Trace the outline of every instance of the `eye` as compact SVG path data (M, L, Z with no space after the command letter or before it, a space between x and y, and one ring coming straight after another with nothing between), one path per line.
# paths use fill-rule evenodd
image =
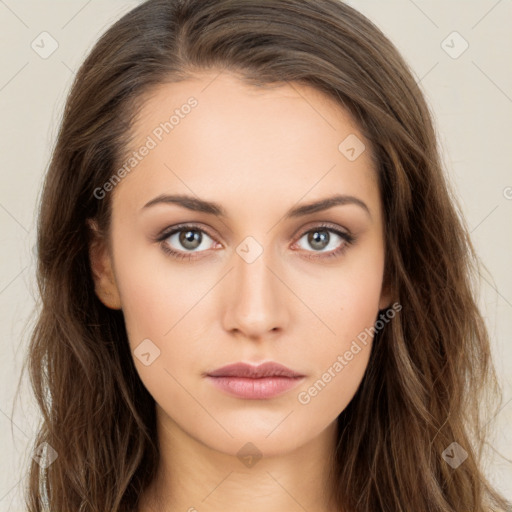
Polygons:
M313 253L305 256L309 258L333 257L341 255L355 240L354 236L348 233L342 231L329 225L320 225L303 233L296 244L299 244L300 240L305 239L307 245L313 249ZM306 246L306 251L311 252Z
M195 257L194 254L198 252L202 252L208 248L208 239L213 240L204 230L194 225L181 225L168 230L161 234L157 240L161 243L163 251L179 259L191 259ZM201 248L204 250L199 250Z
M165 231L156 239L160 244L163 251L175 258L189 260L196 258L196 253L204 252L214 244L217 243L205 230L195 225L179 225ZM356 240L354 236L331 226L332 225L322 224L304 232L294 246L300 246L300 240L305 239L307 244L313 248L313 252L306 247L305 251L311 254L303 255L310 259L340 256ZM208 239L211 241L208 245Z

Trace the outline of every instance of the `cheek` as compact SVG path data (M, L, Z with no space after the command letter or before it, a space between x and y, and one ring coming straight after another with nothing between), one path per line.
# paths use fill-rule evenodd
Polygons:
M323 292L320 296L322 301L318 304L319 311L324 311L326 322L334 332L333 336L337 342L337 349L341 350L367 328L373 325L377 317L381 292L384 266L382 250L376 242L363 250L355 251L349 256L341 267L323 280Z
M296 402L306 415L318 418L323 422L333 421L347 406L355 394L366 372L371 350L374 332L374 327L378 312L378 301L381 283L376 279L367 278L358 282L344 282L344 290L331 294L331 304L327 311L326 321L336 335L327 335L306 350L313 371L310 377L296 393Z
M182 387L187 386L186 380L192 376L197 350L192 348L194 335L190 330L190 319L195 314L194 309L200 310L203 291L191 286L179 271L166 273L156 267L143 265L141 261L130 266L120 280L122 282L121 293L125 323L132 357L137 371L142 382L153 398L167 410L186 407L188 398Z
M314 362L315 373L297 392L297 402L312 414L319 414L333 419L344 410L353 397L365 373L370 355L382 283L383 266L382 255L376 250L362 255L335 278L327 280L330 284L323 296L323 303L317 304L323 312L322 318L334 333L328 333L314 345L314 350L308 348L310 361Z
M207 291L207 283L201 284L194 274L185 271L178 265L169 263L167 257L156 244L152 247L145 247L138 241L134 240L132 244L125 242L125 252L120 241L116 266L116 272L123 308L124 317L130 343L135 346L146 338L153 339L161 349L164 344L182 324L187 322L187 314L195 304L199 303L203 294Z
M367 366L370 353L371 343L366 344L353 345L349 351L332 357L329 364L325 366L322 371L302 387L296 394L296 418L303 418L305 427L309 429L312 434L334 421L346 408L353 398L364 376ZM350 361L346 358L350 352Z
M157 249L137 250L133 244L131 251L122 252L121 243L117 254L124 256L116 259L116 274L123 307L123 312L131 353L139 376L148 390L159 403L176 403L186 397L180 384L186 385L187 379L199 377L198 359L204 352L204 344L209 341L208 325L205 319L211 312L207 293L212 286L212 276L205 272L185 270L185 265L170 264L166 256ZM197 368L196 376L192 372Z

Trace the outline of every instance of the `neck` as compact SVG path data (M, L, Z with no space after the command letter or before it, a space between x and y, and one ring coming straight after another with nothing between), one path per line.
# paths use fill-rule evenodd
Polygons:
M160 451L160 461L156 477L141 498L138 512L175 512L179 511L196 512L241 511L248 512L305 512L338 512L333 500L332 458L336 440L336 421L312 441L285 454L267 457L263 453L261 458L240 457L220 452L191 437L185 432L157 406L158 432Z

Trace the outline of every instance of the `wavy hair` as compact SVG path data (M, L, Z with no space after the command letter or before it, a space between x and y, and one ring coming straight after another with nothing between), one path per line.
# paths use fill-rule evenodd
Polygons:
M481 264L472 245L460 207L443 170L432 116L415 78L394 45L361 13L337 0L148 0L124 15L101 36L78 71L68 97L40 199L37 230L37 283L41 301L26 360L42 420L33 446L55 450L59 457L47 466L31 461L27 478L26 502L29 511L131 512L137 509L139 497L154 477L159 460L154 401L139 379L130 353L122 311L106 308L95 294L88 250L92 237L88 221L94 220L108 241L112 195L98 201L94 191L108 181L121 164L133 135L131 130L145 99L158 85L194 78L194 73L212 69L234 73L246 83L263 87L286 82L312 86L348 109L372 148L384 214L386 268L384 279L403 310L376 335L365 375L353 399L338 417L338 441L333 459L334 490L339 508L347 512L480 512L512 506L487 480L481 466L489 428L482 406L502 396L491 357L489 336L476 300ZM441 455L455 441L467 452L467 459L454 470Z

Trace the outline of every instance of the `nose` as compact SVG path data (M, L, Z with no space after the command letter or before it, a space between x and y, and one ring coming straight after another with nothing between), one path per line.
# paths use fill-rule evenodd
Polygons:
M275 336L286 328L290 317L288 306L292 295L284 283L284 279L276 269L274 264L270 260L270 251L265 250L253 261L244 258L237 253L233 255L234 268L229 274L225 300L223 306L224 310L223 318L224 328L228 331L253 340L260 340L270 335Z

